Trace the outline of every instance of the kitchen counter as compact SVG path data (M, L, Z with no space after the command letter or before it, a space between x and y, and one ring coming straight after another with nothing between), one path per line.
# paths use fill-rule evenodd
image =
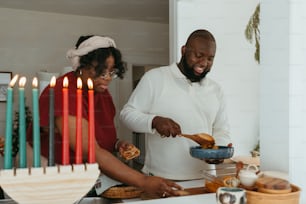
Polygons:
M200 204L207 203L212 204L216 203L216 198L215 193L211 193L207 194L194 195L186 196L174 197L157 199L149 200L127 202L130 204L174 204L172 203L179 204L187 204L185 203Z
M174 203L177 204L190 203L195 204L199 203L199 204L208 203L212 204L216 203L215 199L215 193L207 193L209 194L190 195L186 196L174 197L156 199L146 200L142 200L139 198L132 199L116 200L118 201L97 197L86 197L74 203L75 204L108 204L119 203L140 204L170 204ZM176 182L180 185L185 189L190 188L203 187L204 185L204 181L205 180L202 179L198 180L192 180L190 181ZM9 199L0 200L0 203L13 204L17 204L14 201L8 198Z
M215 193L206 193L208 194L190 195L186 196L174 197L156 199L146 200L142 200L139 198L130 199L126 199L119 201L111 201L106 199L100 198L84 198L79 202L75 204L107 204L118 203L139 204L173 204L171 203L180 204L186 203L199 204L208 203L212 204L216 203ZM192 180L190 181L176 182L180 185L185 189L190 188L202 187L204 186L204 182L203 178L198 180Z
M126 200L124 203L126 202L130 204L174 204L172 203L179 204L184 204L188 203L197 204L201 204L205 203L214 204L216 203L216 200L215 193L210 193L208 194L192 195L188 196L174 197L157 199L149 200L138 200L132 199L129 201ZM74 204L111 204L113 203L102 198L85 198L78 202ZM115 203L117 202L112 202Z
M198 179L196 180L183 181L175 182L179 185L186 189L189 188L203 187L204 185L204 179ZM139 198L134 198L136 199L125 199L121 202L126 203L139 203L139 201L144 202L144 201ZM167 198L164 198L160 199L154 199L160 201L161 201L166 199ZM182 195L180 198L183 197ZM150 200L145 200L148 201Z

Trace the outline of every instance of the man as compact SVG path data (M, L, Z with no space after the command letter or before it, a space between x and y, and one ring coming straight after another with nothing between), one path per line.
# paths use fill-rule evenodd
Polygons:
M227 146L230 142L228 120L226 114L224 96L220 86L212 80L206 77L207 73L210 72L214 60L216 49L216 43L212 34L206 30L195 30L188 38L186 43L181 49L182 56L179 63L151 70L145 74L132 94L128 102L124 107L120 114L120 118L126 126L136 132L141 132L146 133L146 152L145 163L143 169L145 173L156 175L175 180L197 179L203 177L201 171L210 167L203 161L194 158L190 156L189 152L190 146L196 146L197 144L190 140L182 137L176 137L183 133L189 134L202 133L206 133L213 136L217 145Z

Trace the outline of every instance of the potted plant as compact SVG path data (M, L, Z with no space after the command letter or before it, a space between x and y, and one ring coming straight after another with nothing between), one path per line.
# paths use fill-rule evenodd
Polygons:
M17 110L15 113L13 124L12 142L12 155L14 159L18 153L19 149L19 113ZM32 122L32 114L30 108L27 106L25 106L26 122L26 130L28 127Z

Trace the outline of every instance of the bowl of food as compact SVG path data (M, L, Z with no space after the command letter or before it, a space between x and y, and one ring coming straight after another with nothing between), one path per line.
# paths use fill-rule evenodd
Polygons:
M212 148L203 148L200 146L195 146L190 148L190 153L192 157L197 158L203 160L220 160L227 159L232 157L234 152L234 148L233 147L225 146L215 146Z

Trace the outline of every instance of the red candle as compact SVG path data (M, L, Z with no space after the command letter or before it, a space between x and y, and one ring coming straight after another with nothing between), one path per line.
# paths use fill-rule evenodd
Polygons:
M81 78L78 77L77 82L77 101L76 124L76 136L75 157L75 163L77 164L81 164L83 159L82 158L82 82Z
M95 163L95 131L94 108L94 98L93 83L91 79L89 78L87 82L88 84L88 124L88 163Z
M69 152L69 130L68 117L69 113L68 98L68 79L66 76L63 81L63 85L62 92L63 96L62 101L63 99L63 108L62 113L63 111L62 126L62 163L63 165L67 165L70 163Z

